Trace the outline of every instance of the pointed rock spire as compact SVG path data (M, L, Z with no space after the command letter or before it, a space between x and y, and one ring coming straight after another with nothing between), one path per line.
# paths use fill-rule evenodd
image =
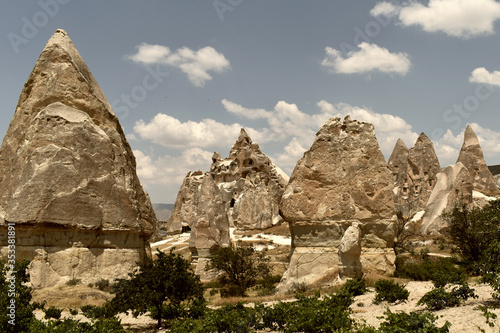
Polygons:
M125 277L149 249L147 239L158 230L157 221L148 196L143 190L137 175L135 158L117 118L102 91L65 31L57 30L47 43L23 88L14 116L0 148L0 227L6 221L15 222L19 247L30 245L22 252L32 261L32 284L38 287L53 285L67 278L80 278L88 282ZM105 251L90 251L95 247Z
M285 290L294 283L331 283L338 280L339 272L348 276L360 272L376 272L381 275L393 273L395 256L393 251L394 233L392 219L395 213L392 195L393 183L392 177L378 143L373 125L346 117L343 121L339 118L331 118L320 128L311 147L297 163L281 201L280 210L285 221L289 223L292 236L292 250L289 268L283 276L278 290Z
M403 141L399 138L396 143L394 148L388 161L388 165L393 175L394 181L396 182L400 181L402 177L406 174L407 166L407 162L409 150Z
M234 157L237 151L244 147L251 147L252 145L252 140L244 128L241 128L239 136L235 143L233 145L230 151L229 155L230 157ZM257 147L258 149L258 145L256 145Z
M473 189L487 195L497 195L499 192L494 179L486 164L482 150L477 137L472 127L468 124L464 133L464 141L459 154L457 161L462 163L469 171L473 180Z
M406 167L400 169L395 180L394 198L395 202L396 210L401 212L405 217L411 217L414 213L425 210L428 200L436 181L436 176L441 170L440 165L431 140L422 132L417 139L414 146L408 150L407 156ZM400 165L404 165L403 161L401 161Z

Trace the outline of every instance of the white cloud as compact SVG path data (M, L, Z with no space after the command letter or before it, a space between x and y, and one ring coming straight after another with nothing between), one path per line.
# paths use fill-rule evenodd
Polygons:
M297 106L280 100L271 112L264 109L249 109L228 100L222 100L224 107L230 112L249 119L265 119L269 126L268 132L275 141L288 142L284 148L284 152L270 155L274 163L290 174L297 161L312 144L316 133L326 120L332 117L338 117L342 118L349 114L354 119L370 122L374 124L379 144L384 155L389 156L398 138L402 138L405 141L413 143L417 139L417 134L413 132L411 126L399 117L386 114L380 114L368 109L354 107L344 103L334 105L323 100L317 103L320 112L310 114L299 110Z
M360 51L350 51L345 58L340 51L329 47L325 47L326 56L321 63L324 67L333 72L346 74L359 73L365 73L373 71L379 71L385 73L395 73L405 76L411 67L411 62L407 53L391 53L386 49L374 44L363 42L358 45Z
M161 193L155 193L157 197L163 197L163 202L174 203L179 187L188 171L194 171L199 169L205 171L209 169L213 152L206 151L199 148L191 148L184 150L180 156L175 156L165 155L158 157L152 157L139 150L134 150L134 154L137 162L137 172L142 184L148 192L157 191L159 186L161 186Z
M399 12L400 7L396 6L392 3L383 1L376 4L374 8L370 11L371 16L376 16L383 15L388 17L392 17L398 14Z
M481 83L493 85L500 86L500 71L496 71L490 72L483 67L479 67L481 68L476 68L471 74L469 78L469 82L474 83Z
M414 1L405 2L398 8L393 8L386 2L379 3L372 9L371 14L374 16L391 14L395 14L399 11L399 18L401 25L406 26L418 25L422 27L424 31L431 32L436 32L440 31L451 36L463 38L468 38L483 35L489 35L494 33L494 22L500 18L500 4L494 0L430 0L427 5Z
M149 140L162 146L183 149L197 147L214 147L227 146L230 142L235 141L239 134L240 130L243 126L237 123L227 125L216 121L212 119L204 119L199 122L192 121L182 122L175 118L165 114L159 113L147 123L142 120L138 120L133 127L134 131L142 140ZM251 128L246 128L250 135L257 140L264 142L268 141L268 135L266 131L258 131Z
M471 123L470 125L476 134L480 143L486 162L488 162L488 158L496 158L500 153L500 145L497 143L500 142L500 133L481 126L476 123ZM440 147L440 152L446 160L444 161L448 164L443 164L441 165L453 164L455 163L462 145L464 136L465 128L457 135L455 135L449 130L444 134L442 138L437 141L437 143Z
M203 87L206 81L212 80L212 76L208 72L214 72L219 73L230 68L230 62L226 59L222 53L217 52L214 48L207 46L195 51L185 47L178 49L175 53L171 53L170 49L165 46L144 43L136 47L138 50L136 54L124 57L135 62L146 64L162 64L181 69L187 76L189 81L197 87Z

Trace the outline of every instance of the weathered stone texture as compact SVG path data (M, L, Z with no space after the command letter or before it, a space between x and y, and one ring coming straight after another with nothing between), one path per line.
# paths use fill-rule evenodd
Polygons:
M200 187L198 204L195 213L196 218L191 227L191 232L189 245L192 255L193 262L197 264L195 272L200 276L201 280L206 281L210 280L214 278L214 272L206 272L205 268L211 252L220 247L226 247L230 245L229 223L219 189L213 179L211 175L207 173L204 176Z
M436 176L441 170L440 165L431 140L422 132L413 147L407 152L397 144L393 153L390 159L389 166L392 170L395 181L394 196L396 210L402 212L404 216L410 217L416 212L424 210L427 204L430 195L434 187L436 180ZM405 164L404 158L405 154L407 157ZM396 166L400 167L396 171Z
M443 229L447 227L445 220L441 219L441 214L452 209L457 204L465 204L471 207L473 201L472 190L472 178L466 167L460 161L457 164L449 166L440 173L437 174L437 181L428 201L422 220L421 230L422 234L439 234Z
M394 243L394 205L392 196L393 182L392 176L378 145L373 126L368 123L360 122L346 117L343 122L338 118L333 118L327 121L318 132L312 146L297 163L281 201L280 208L285 221L290 223L292 238L292 254L289 268L283 277L279 290L285 290L295 283L335 283L341 278L354 276L362 272L371 271L383 274L393 273L395 256L392 247Z
M178 193L174 207L167 221L167 234L177 234L181 232L183 226L187 226L191 227L196 219L196 208L198 204L201 184L203 180L204 174L200 170L193 172L189 171L183 181Z
M494 178L487 166L484 158L482 150L477 137L471 126L468 124L464 133L464 140L457 162L461 162L469 171L473 180L473 189L487 195L495 195L500 194Z
M222 196L231 225L241 229L266 229L281 221L279 210L280 199L288 182L288 176L276 166L270 160L260 149L258 144L253 143L251 139L244 129L241 129L240 135L233 146L227 159L222 159L219 154L214 154L213 161L210 171L222 192Z
M35 260L30 271L32 281L39 281L38 286L52 285L69 277L83 278L92 281L102 278L125 277L135 263L144 256L149 247L147 239L158 232L158 224L148 196L143 190L136 173L136 164L134 156L116 116L97 83L64 30L57 30L45 47L23 89L12 121L0 149L0 225L5 226L7 222L16 222L16 235L18 244L31 242L29 246L19 245L18 249L25 257ZM114 242L112 233L116 233L127 239L134 239L132 243ZM30 239L33 231L39 233L35 243ZM106 262L114 267L121 262L122 268L108 269ZM72 262L66 260L74 255Z
M288 182L288 176L271 162L269 158L261 152L258 144L253 143L245 130L241 129L240 135L232 147L228 158L224 159L216 151L212 158L212 163L209 174L213 177L220 190L223 203L231 226L241 229L266 229L282 221L279 211L279 203L285 187ZM179 191L174 209L167 224L169 233L180 233L182 223L192 225L197 218L194 213L199 200L199 190L202 179L201 170L187 175Z

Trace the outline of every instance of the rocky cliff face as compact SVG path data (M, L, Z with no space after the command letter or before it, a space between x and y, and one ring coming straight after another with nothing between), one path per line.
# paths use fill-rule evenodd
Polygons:
M405 150L404 143L398 141L389 161L389 167L392 171L395 183L394 192L394 198L396 210L402 212L404 216L411 217L414 213L424 210L426 206L436 181L436 175L441 171L439 162L432 143L430 139L422 132L413 147L409 150Z
M194 172L189 171L184 179L179 191L172 211L167 221L167 234L179 234L182 230L183 226L188 226L191 228L195 220L196 222L196 211L199 201L200 189L204 175L202 171L199 170Z
M266 229L281 221L279 213L279 203L284 190L288 182L288 176L272 163L270 159L260 150L259 145L254 143L244 129L241 129L240 135L233 146L227 159L222 159L218 153L214 154L213 161L210 171L222 193L222 198L226 206L226 211L231 225L241 229Z
M229 222L225 211L225 207L219 189L210 174L205 174L200 187L198 197L198 202L195 212L196 219L191 226L191 232L189 245L192 255L193 262L196 263L196 272L200 277L202 281L208 281L214 278L213 273L207 272L205 270L211 251L221 247L226 247L230 245Z
M464 140L457 162L461 162L469 171L473 180L473 189L487 195L496 195L500 193L493 176L489 170L484 159L483 153L477 137L471 126L468 124L464 133Z
M440 234L443 229L447 227L446 222L441 218L441 214L452 209L457 204L464 204L471 207L473 202L472 187L472 178L466 167L460 161L456 164L448 167L441 172L437 174L437 181L428 201L422 220L421 230L422 234Z
M279 212L279 203L285 187L288 181L288 176L276 166L270 160L251 139L244 129L241 129L240 135L232 147L228 158L224 159L216 152L214 153L209 174L215 181L220 190L222 199L230 225L242 229L265 229L282 221ZM182 223L192 225L198 218L194 213L199 200L199 191L203 177L200 171L196 173L188 173L180 189L176 200L175 207L167 223L168 233L175 233L180 232Z
M384 274L393 273L395 256L393 251L394 233L393 223L394 213L394 205L392 196L393 178L379 147L372 124L356 121L347 117L342 121L338 118L329 119L317 133L315 141L311 147L297 163L281 201L280 208L285 221L289 222L292 236L292 254L289 268L283 277L280 287L282 291L295 282L315 283L320 281L332 283L339 278L351 276L359 271L374 271Z
M149 249L148 239L159 228L148 196L143 190L136 173L136 165L134 156L116 116L97 83L65 31L57 30L46 45L23 89L12 121L0 149L0 226L5 227L7 222L16 222L16 245L18 258L25 257L33 260L30 269L31 281L35 287L50 286L71 278L79 278L86 282L125 277ZM0 244L6 246L6 238L1 238Z

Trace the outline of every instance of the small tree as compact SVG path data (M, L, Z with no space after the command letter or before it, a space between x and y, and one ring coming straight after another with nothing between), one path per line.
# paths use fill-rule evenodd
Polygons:
M44 305L36 302L30 303L32 296L32 288L25 285L29 278L27 270L30 261L25 260L16 262L12 270L9 265L6 265L0 260L0 332L21 332L28 331L32 323L36 321L33 311L36 309L43 308ZM11 272L9 277L9 271Z
M222 275L218 279L222 287L221 294L223 297L230 296L246 296L247 289L255 285L258 277L265 278L270 275L271 270L268 264L268 260L261 253L255 258L255 249L252 247L222 247L213 252L206 270L214 269L222 272Z
M460 206L456 206L449 212L442 215L444 219L448 222L449 227L447 228L446 233L449 237L451 242L456 248L462 257L463 261L472 269L477 272L481 269L476 265L482 262L488 249L496 240L500 239L500 200L492 201L486 206L481 209L476 207L469 209L464 205Z
M200 305L204 305L203 290L199 277L194 274L190 267L190 263L180 255L174 254L172 249L168 255L158 249L156 261L147 257L144 263L140 263L138 271L129 274L130 279L119 279L113 286L115 297L111 302L111 306L118 312L125 312L131 309L134 316L150 311L154 319L157 319L159 329L163 319L174 318L188 314L187 309L191 310Z

